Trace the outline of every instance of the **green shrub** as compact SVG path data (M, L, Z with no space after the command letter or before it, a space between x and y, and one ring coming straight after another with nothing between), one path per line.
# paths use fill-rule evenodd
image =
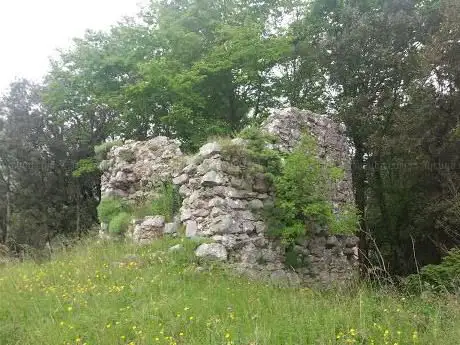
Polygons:
M264 173L269 183L273 183L273 177L279 174L282 168L282 161L283 155L277 150L273 150L273 145L277 143L277 138L254 127L248 127L238 134L238 138L245 140L243 145L234 142L229 138L221 138L218 141L222 148L222 154L234 164L241 167L244 178L249 179L260 173Z
M145 202L138 204L133 208L132 215L135 219L140 219L145 217L154 215L152 212L152 205L151 207L152 201L149 200L148 202Z
M121 198L110 197L110 198L103 198L97 208L98 215L99 221L105 223L109 223L115 216L121 212L128 212L130 208Z
M137 205L131 205L126 201L120 198L111 197L102 199L97 209L100 222L109 224L109 231L116 233L124 232L127 228L130 220L134 218L138 219L153 215L164 215L167 222L172 221L173 217L179 210L181 203L181 199L177 189L171 182L165 182L159 190L158 197L153 200L143 202Z
M344 207L331 217L329 224L329 232L333 234L351 234L355 233L359 225L359 221L360 219L358 211L354 205L345 205Z
M420 289L426 289L434 291L443 292L447 291L452 292L460 292L460 249L458 248L450 251L447 256L445 256L440 264L436 265L428 265L422 268L419 274L415 274L408 277L406 283L411 291L419 291Z
M114 233L118 234L123 233L127 231L131 221L132 217L129 213L125 212L121 212L117 214L110 220L108 229L110 233Z
M163 215L168 222L172 221L173 217L178 211L181 205L181 199L177 189L171 182L164 182L159 191L159 197L152 201L151 206L151 210L153 215Z
M72 176L75 177L80 177L86 174L92 174L98 171L98 166L97 161L93 158L85 158L87 159L82 159L77 162L77 166L75 170L72 172Z
M309 137L305 137L300 144L299 147L286 157L284 165L280 175L274 177L274 182L276 194L275 203L275 208L279 210L275 215L284 226L281 232L281 237L286 240L293 241L298 236L302 235L306 230L305 224L312 222L322 225L327 224L331 216L331 207L326 199L328 194L327 189L327 169L316 156L316 147L313 138Z
M117 140L113 141L105 142L99 145L95 146L94 151L95 149L95 156L98 161L102 161L106 159L107 157L108 152L110 151L112 147L120 146L124 143L120 140Z
M239 137L247 141L245 152L252 164L263 168L262 170L270 176L274 176L279 174L282 168L282 155L271 147L278 142L276 137L261 130L255 127L248 127L240 133Z
M331 194L331 186L339 179L343 177L343 171L331 165L318 157L317 147L315 139L310 136L304 136L296 149L286 157L280 174L274 176L275 198L275 208L270 210L269 221L270 233L282 239L287 246L301 236L305 236L310 229L308 227L318 226L326 228L332 233L352 233L356 230L358 217L355 209L347 207L336 214L333 213L333 205L329 199Z
M285 253L285 265L288 267L296 269L297 268L302 267L302 263L297 252L293 249L295 248L290 247Z

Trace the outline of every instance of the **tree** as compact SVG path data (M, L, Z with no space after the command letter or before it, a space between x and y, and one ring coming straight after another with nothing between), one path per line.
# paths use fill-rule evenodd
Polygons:
M109 33L88 32L83 39L77 40L74 49L61 54L48 78L47 103L61 113L64 121L72 120L81 123L100 123L106 136L120 136L124 138L142 140L149 136L164 135L175 136L182 140L184 149L194 150L210 135L228 133L241 129L248 122L248 113L254 119L262 115L265 109L276 104L275 91L270 87L273 83L273 68L286 54L290 47L285 38L273 24L268 24L279 11L289 11L289 3L276 0L260 3L249 1L199 1L177 0L151 3L137 20L127 20L112 28Z
M293 78L299 84L311 85L314 80L314 86L288 95L291 104L311 104L313 99L319 95L329 112L345 123L348 135L354 147L353 176L356 203L362 216L360 236L362 265L369 262L368 242L371 235L384 250L385 260L393 273L404 273L415 269L412 250L412 240L416 241L416 248L425 250L431 247L424 238L430 237L433 232L430 227L436 217L420 223L420 214L426 214L427 204L433 200L422 189L426 181L434 182L419 167L415 173L413 168L431 162L433 158L427 155L414 157L416 137L423 135L416 123L425 127L438 112L416 102L430 93L425 87L420 87L428 77L423 63L425 49L432 43L432 34L437 31L441 20L436 1L371 1L335 1L317 0L312 3L304 17L292 26L301 64ZM429 137L447 143L447 132L439 132ZM428 104L436 105L435 97L428 97ZM420 117L422 107L429 112ZM423 261L437 260L438 256ZM412 127L402 127L410 123Z
M94 185L75 179L72 174L80 153L78 146L74 146L65 124L61 125L48 111L41 101L41 87L24 80L12 84L9 92L2 100L3 131L0 136L0 172L2 177L0 184L7 195L3 216L4 222L3 241L10 243L24 243L34 245L41 245L58 233L73 232L80 216L80 200L84 200L83 208L86 212L84 218L88 220L84 227L89 228L95 220L95 209L97 202Z

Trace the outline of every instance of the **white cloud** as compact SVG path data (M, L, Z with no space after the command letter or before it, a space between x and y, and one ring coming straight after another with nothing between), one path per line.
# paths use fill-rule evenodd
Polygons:
M37 81L41 79L48 69L50 56L56 55L56 49L68 47L73 37L81 37L86 29L106 29L123 17L136 14L139 8L137 4L146 2L141 0L0 0L0 92L4 91L8 84L18 77L23 77Z

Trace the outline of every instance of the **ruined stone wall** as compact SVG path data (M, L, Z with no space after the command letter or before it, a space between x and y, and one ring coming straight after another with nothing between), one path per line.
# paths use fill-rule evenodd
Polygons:
M180 149L180 141L160 136L149 140L141 142L131 141L126 141L122 146L114 147L108 152L106 160L100 164L103 171L101 182L101 191L102 197L120 197L132 200L143 199L148 198L155 187L159 182L170 179L175 172L180 168L184 157Z
M307 240L296 244L295 250L304 265L294 270L286 267L286 259L282 246L267 236L267 229L262 212L266 205L273 203L273 193L263 174L249 174L245 161L236 159L226 152L227 148L215 141L204 145L194 157L184 157L179 148L179 142L163 137L158 137L145 142L129 142L110 151L108 168L102 179L103 196L115 195L130 199L145 198L157 181L173 176L173 183L177 185L183 200L179 215L173 223L166 224L160 215L134 221L131 237L138 242L144 243L165 233L173 234L182 222L185 227L186 236L211 238L214 242L201 245L196 252L197 256L225 261L236 265L238 269L250 274L261 274L275 279L280 278L300 282L329 284L333 282L343 282L353 278L357 268L357 238L352 236L330 236L321 229ZM289 108L284 110L274 111L264 123L263 129L280 138L278 149L285 152L291 152L299 142L304 132L310 133L318 140L320 156L345 170L345 177L333 189L331 199L337 206L352 200L351 178L349 152L342 128L329 119L309 112ZM240 139L234 139L230 144L236 152L246 144Z
M297 261L305 263L301 268L287 269L284 248L276 240L270 240L262 211L269 204L273 204L273 193L264 174L247 175L247 168L242 161L232 159L216 141L203 146L200 151L173 181L181 188L179 190L184 199L180 213L180 219L186 226L186 237L208 237L213 239L214 243L201 245L197 251L197 256L211 258L236 264L239 269L250 274L262 274L275 279L282 278L310 283L329 284L336 281L346 281L353 278L357 267L357 238L353 236L330 236L322 230L303 241L296 244L295 251L299 257ZM244 143L237 139L232 141L233 150L243 150Z
M172 181L179 186L179 192L184 197L179 219L186 225L186 236L211 237L217 245L209 248L217 251L221 254L219 259L248 264L255 264L261 262L281 268L281 253L269 243L265 235L266 228L261 211L267 203L272 202L272 196L263 174L250 177L245 174L246 166L237 163L223 153L221 145L217 141L203 146L190 164L183 169L182 173ZM241 145L238 140L234 140L232 145ZM208 254L203 252L203 256Z

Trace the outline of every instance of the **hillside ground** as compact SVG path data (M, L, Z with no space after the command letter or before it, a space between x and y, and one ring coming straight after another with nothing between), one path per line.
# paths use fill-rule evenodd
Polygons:
M458 297L451 295L424 297L408 296L385 289L355 288L348 291L317 292L307 288L280 287L239 277L219 265L207 265L197 271L198 263L192 254L196 243L179 239L175 240L160 240L149 246L140 247L119 243L82 244L67 252L56 254L51 261L40 264L26 262L0 268L0 345L56 345L61 344L84 345L144 345L151 344L174 345L231 345L372 344L425 344L429 345L458 344L460 337L460 307ZM168 248L178 243L185 249L171 253Z

